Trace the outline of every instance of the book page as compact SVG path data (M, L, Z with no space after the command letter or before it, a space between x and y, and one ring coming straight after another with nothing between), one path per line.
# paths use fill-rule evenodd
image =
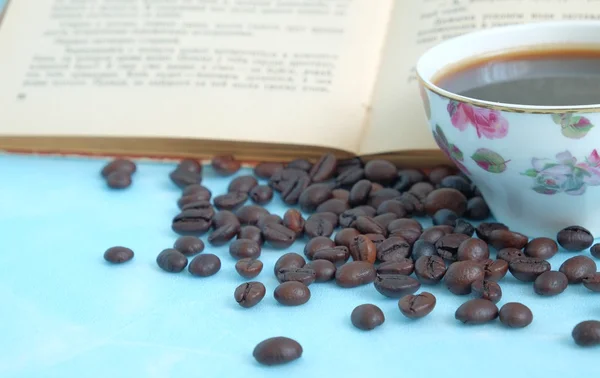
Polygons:
M364 139L360 149L360 154L372 154L393 151L401 151L438 149L429 130L419 94L415 66L418 59L427 49L442 41L474 30L506 25L540 21L585 19L590 20L600 20L600 1L596 0L401 0L396 3L393 13L378 78L374 91L370 118L367 122Z
M392 6L391 0L168 0L11 0L0 30L0 101L3 105L0 114L0 136L36 136L192 138L322 146L356 152Z

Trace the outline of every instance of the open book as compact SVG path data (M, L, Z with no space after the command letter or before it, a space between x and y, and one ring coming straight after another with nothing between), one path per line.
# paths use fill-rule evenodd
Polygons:
M442 40L474 30L499 25L557 19L600 18L600 2L591 0L142 0L9 0L0 28L0 150L17 151L184 157L231 153L244 160L284 160L296 157L314 157L328 150L344 155L383 156L403 165L424 166L445 162L428 129L418 92L414 66L421 53Z

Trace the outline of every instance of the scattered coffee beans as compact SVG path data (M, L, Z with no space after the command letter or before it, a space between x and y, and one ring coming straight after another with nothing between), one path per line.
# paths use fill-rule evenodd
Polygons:
M494 281L482 280L474 281L471 287L472 292L479 298L488 300L494 303L499 302L502 296L502 292L500 286Z
M245 308L249 308L254 306L260 302L264 297L266 293L266 289L264 285L260 282L253 281L255 282L247 282L240 285L236 288L234 294L234 298L239 305Z
M568 251L575 251L573 252L581 251L590 247L594 243L594 238L590 232L586 229L582 227L578 226L569 226L558 232L557 237L557 241L562 247Z
M475 325L487 323L497 318L499 313L497 306L491 301L484 299L473 299L466 302L458 308L455 314L455 318L465 324Z
M188 266L188 270L192 275L202 277L206 277L211 276L215 274L220 270L221 266L221 261L216 255L207 253L194 257Z
M467 260L465 261L459 261L450 265L444 277L444 279L446 286L451 293L458 295L463 295L470 294L472 289L472 284L476 281L484 279L485 273L482 264L475 261Z
M500 281L505 276L508 271L509 264L504 260L491 260L489 259L482 262L485 274L485 279L493 281Z
M459 246L457 253L457 260L473 260L478 261L487 260L489 257L489 249L487 244L479 239L472 238L464 240Z
M503 305L499 312L499 318L501 322L506 326L512 328L523 328L527 326L532 323L533 319L533 315L530 309L526 306L520 303L511 302Z
M175 249L165 249L158 255L156 261L158 266L162 269L167 272L174 273L178 273L182 271L187 265L188 261L185 255Z
M336 284L341 287L347 288L351 288L371 283L376 279L376 271L372 263L364 261L353 261L345 264L338 268L336 272Z
M285 282L294 281L300 282L307 286L313 283L316 279L316 272L311 268L305 266L301 268L282 268L278 270L276 274L277 280L281 283Z
M259 244L255 241L247 239L238 239L229 244L229 252L232 257L238 260L245 258L251 258L255 259L259 257L261 253L261 248Z
M534 282L534 292L539 295L544 296L552 296L557 295L563 292L567 288L568 284L568 278L564 273L555 271L548 271L543 273L536 278Z
M591 247L590 251L592 256L598 259L600 259L600 242L599 244L595 244Z
M130 186L132 182L131 176L129 173L122 171L114 171L107 176L106 181L109 188L116 189L124 189Z
M524 253L520 250L515 248L506 248L498 251L497 256L498 259L503 260L509 263L513 260L519 258L526 257Z
M523 257L513 259L509 264L509 270L514 277L521 281L526 282L534 282L538 276L545 272L550 271L551 267L550 263L542 259Z
M585 347L600 345L600 321L591 320L587 321L584 321L576 325L572 332L572 336L576 344L580 346Z
M436 303L436 299L434 295L428 292L423 292L416 295L409 295L405 296L398 301L398 306L402 314L407 317L413 319L421 318L427 315L432 312L435 307Z
M196 254L201 253L205 247L204 242L200 239L194 236L180 236L176 241L172 247L177 250L183 254L187 256L192 256Z
M281 249L287 248L293 244L296 238L296 234L295 232L280 224L272 223L268 223L262 227L262 231L265 241L269 243L272 247L276 248Z
M336 267L334 263L328 260L321 259L317 259L312 261L305 265L305 268L309 268L315 272L315 282L326 282L334 279L336 271Z
M270 366L284 364L300 358L303 352L301 345L296 341L292 339L284 337L274 337L263 341L256 346L253 352L253 357L261 364Z
M414 264L412 259L408 258L406 258L396 261L391 261L382 263L378 266L376 271L378 275L392 274L393 275L404 275L408 276L412 274L414 270Z
M418 259L415 263L415 274L419 281L424 284L428 284L432 285L440 282L446 273L447 269L444 261L441 257L437 256L423 256Z
M408 276L395 274L381 274L376 276L374 283L375 289L381 294L390 298L400 298L406 295L416 292L421 286L420 282L413 278Z
M289 281L279 284L281 285L277 286L274 292L274 298L281 304L287 306L298 306L306 303L310 299L311 295L309 288L304 284L300 282L294 281Z
M304 259L301 255L294 253L286 253L279 258L276 262L274 266L274 273L277 277L278 272L283 269L289 269L300 268L305 267L306 263Z
M104 254L104 259L109 262L115 264L120 264L126 262L130 260L134 257L134 252L130 249L125 247L118 246L112 247L106 250Z
M106 179L111 173L118 172L122 172L131 175L136 172L137 168L134 162L126 159L115 159L103 167L101 174Z
M224 176L229 176L237 172L241 167L241 163L234 158L233 156L229 155L224 155L220 156L216 156L213 158L211 163L212 167L217 174Z
M365 261L373 264L377 257L377 248L373 242L365 235L357 235L350 244L349 251L354 261Z
M583 285L589 290L593 292L600 292L600 273L595 273L593 274L588 276L583 279Z
M438 211L442 209L448 209L454 212L458 216L462 216L466 210L467 204L467 199L462 193L455 189L447 188L440 188L442 189L437 189L428 194L424 201L424 210L428 215L433 216Z
M241 227L237 235L237 239L246 239L254 241L261 246L264 244L264 241L261 230L257 226L247 225Z
M526 245L524 251L526 256L535 258L548 259L554 256L558 251L558 247L557 243L553 240L545 237L540 237L532 240Z
M566 260L560 267L559 271L565 274L567 278L569 283L576 284L581 283L584 278L591 275L595 274L597 269L596 264L591 258L584 256L576 256Z
M237 261L235 265L236 270L241 277L248 279L254 278L259 275L263 268L263 263L259 260L251 258L244 258Z
M283 169L283 164L274 162L262 162L255 166L253 171L254 175L262 179L270 179L273 174L277 171Z
M383 324L385 320L384 314L380 308L372 304L365 304L357 306L352 312L351 315L351 321L354 326L359 329L367 331L372 330L377 327Z

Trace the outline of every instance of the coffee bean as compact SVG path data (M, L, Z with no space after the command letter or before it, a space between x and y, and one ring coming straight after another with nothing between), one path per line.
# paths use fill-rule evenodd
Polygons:
M378 215L374 217L373 216L373 220L383 228L387 231L389 224L398 219L397 215L393 213L386 213L384 214Z
M355 224L355 228L359 231L364 234L372 233L386 235L388 231L372 219L374 218L363 216L359 216L356 220Z
M354 227L356 219L360 216L362 216L366 215L363 210L355 208L342 212L344 213L340 214L338 218L340 227L345 228L349 228Z
M294 281L289 281L279 284L281 285L277 286L274 292L274 298L281 304L287 306L298 306L306 303L310 299L311 295L309 288L304 284L300 282Z
M350 189L349 204L353 206L361 205L366 203L370 195L372 184L369 180L360 180L352 186L351 191Z
M284 337L275 337L263 341L256 346L253 352L253 357L261 364L270 366L273 365L278 365L290 362L301 357L303 350L299 343L294 340Z
M435 190L435 188L431 183L427 182L420 182L413 184L409 190L408 193L413 194L419 201L423 201L429 194Z
M264 297L266 293L266 289L264 285L260 282L252 281L254 282L247 282L240 285L235 289L234 294L234 298L238 304L242 307L246 308L250 308L258 304Z
M302 210L306 212L311 212L315 211L320 204L326 201L332 197L332 187L328 184L313 184L304 189L299 198L298 202Z
M444 178L451 175L455 173L455 169L444 165L433 168L430 172L428 176L430 182L434 184L435 185L439 185Z
M290 186L297 185L299 181L304 182L306 178L310 183L310 179L305 171L293 168L287 168L274 172L269 181L269 186L275 190L281 192L285 190L290 190Z
M384 314L380 308L372 304L365 304L357 306L352 312L351 315L351 321L354 326L359 329L367 331L372 330L377 327L383 324L385 320Z
M600 292L600 273L595 273L591 275L588 275L590 276L584 278L582 282L583 282L584 287L593 292Z
M498 250L506 248L513 248L520 249L524 248L528 241L528 239L525 235L507 230L495 230L489 233L487 242L493 247Z
M308 238L312 238L320 236L324 236L328 237L332 235L334 230L334 225L326 219L322 218L309 218L305 223L304 229L304 233Z
M188 267L188 271L194 276L205 277L211 276L215 274L220 270L221 266L221 261L216 255L207 253L196 256L190 263Z
M330 261L322 259L317 259L319 260L314 260L306 264L305 267L312 269L315 273L315 282L326 282L334 279L336 271L336 267L334 263Z
M378 266L376 272L378 275L387 274L395 274L404 275L408 276L412 274L414 270L414 263L412 259L408 258L404 258L397 261L390 261L382 263Z
M531 240L525 247L524 252L526 256L531 257L537 258L548 259L554 256L558 251L558 247L557 243L553 240L549 238L544 237L540 237Z
M213 202L215 207L220 210L233 210L243 205L247 201L248 197L247 193L237 192L233 192L214 197Z
M312 181L316 183L325 181L333 177L336 171L337 164L337 160L335 156L331 153L327 153L320 158L311 168L309 172L309 175Z
M267 162L261 162L255 166L253 171L254 175L260 178L265 179L270 179L273 174L277 171L283 169L283 163Z
M376 248L384 241L387 239L382 235L380 234L374 234L370 233L363 236L365 236L374 244Z
M347 204L349 203L349 197L350 193L349 190L343 189L336 189L332 190L332 195L334 199L337 199L342 201Z
M470 237L472 237L475 231L475 227L473 225L466 221L462 219L458 219L454 228L453 233L465 234L466 235Z
M394 199L389 199L391 200L386 200L380 204L377 208L377 214L382 215L380 214L390 213L395 214L398 218L402 218L408 215L408 213L404 206L404 204L398 200Z
M196 160L190 159L184 159L179 162L179 163L176 169L179 170L186 171L194 173L201 173L202 171L202 166L200 162Z
M237 235L237 239L247 239L255 241L258 245L262 246L264 243L264 241L261 230L255 226L248 225L241 227Z
M457 254L457 260L472 260L481 261L489 259L489 249L487 244L483 241L479 239L471 238L463 241L459 246Z
M592 256L598 259L600 259L600 243L593 245L590 250Z
M423 292L416 295L409 295L405 296L398 301L398 306L402 314L407 317L411 319L415 319L424 317L433 311L435 307L436 303L436 299L434 295L428 292Z
M433 285L439 283L445 275L447 270L444 260L440 257L436 255L437 256L423 256L418 258L415 263L415 274L421 283Z
M567 278L569 283L576 284L581 283L585 277L595 274L597 269L596 264L591 258L584 256L576 256L566 260L560 267L559 271L565 274Z
M330 248L320 249L315 252L312 256L313 260L321 259L329 261L335 264L342 264L346 262L350 257L350 253L347 247L343 246L335 246L337 247Z
M369 238L364 235L357 235L353 240L349 247L349 251L354 261L366 261L372 264L375 262L377 255L377 250L375 245Z
M134 252L130 249L125 247L118 246L112 247L106 250L104 254L104 259L109 262L115 264L120 264L126 262L130 260L134 257Z
M451 264L447 270L444 279L446 286L450 292L456 295L465 295L471 293L473 282L484 279L485 273L481 263L470 260L460 261Z
M156 261L158 266L166 272L177 273L181 272L187 265L188 261L185 255L178 251L174 249L165 249L158 255Z
M364 165L362 161L359 157L354 157L352 158L342 159L337 162L336 174L340 174L346 170L352 168L356 167L363 168Z
M106 181L108 187L112 189L124 189L130 186L132 182L131 176L129 173L122 171L114 171L107 176Z
M345 211L349 209L348 203L339 199L332 198L320 204L315 210L320 213L323 212L335 213L336 217L336 223L337 221L337 216ZM332 193L333 196L333 190Z
M562 247L568 251L581 251L588 248L594 243L594 238L588 229L578 226L569 226L558 232L557 237L557 241Z
M176 169L169 174L171 181L181 188L184 188L191 185L196 185L201 183L202 177L201 173L188 171L186 170Z
M501 323L508 327L513 328L523 328L531 324L533 319L533 315L530 309L526 306L520 303L512 302L511 303L507 303L502 306L499 312L499 318Z
M572 332L572 336L576 344L583 347L595 346L600 345L600 321L590 320L588 321L584 321L580 323L575 326Z
M336 177L336 187L350 187L356 183L364 178L365 174L364 169L357 167L353 167L345 170Z
M305 266L306 262L302 256L296 253L286 253L279 258L276 262L274 266L274 273L277 277L278 272L282 269L286 269L301 268Z
M135 163L133 161L125 159L115 159L106 164L101 171L101 175L105 178L109 176L111 173L118 172L116 171L125 173L129 176L136 172L137 168Z
M229 244L229 252L231 256L237 260L245 258L253 258L255 259L259 257L261 253L261 247L256 241L247 239L238 239Z
M455 318L465 324L474 325L482 324L490 322L498 317L499 312L497 307L492 301L477 298L467 301L458 308L455 314Z
M181 234L184 233L194 233L201 234L209 230L212 224L212 217L211 215L212 211L208 210L184 210L173 219L172 226L173 231Z
M372 263L364 261L354 261L346 263L337 269L336 274L336 284L341 287L348 288L352 288L371 283L376 279L376 271Z
M487 219L490 215L490 211L488 205L482 197L474 197L469 199L467 203L467 209L464 215L467 218L473 220L483 220Z
M263 226L262 231L265 241L269 243L272 247L276 248L281 249L287 248L293 244L296 238L296 234L295 232L280 224L269 223Z
M473 282L471 286L471 290L477 297L491 301L495 303L499 302L502 296L501 287L495 281L487 280L478 280Z
M261 217L270 214L267 210L260 206L254 205L247 205L239 208L235 213L241 225L257 225Z
M216 246L224 245L236 236L240 229L239 223L232 223L230 224L226 224L215 229L208 237L208 241L211 245Z
M389 274L376 275L377 276L374 282L375 289L381 294L390 298L400 298L406 295L415 293L421 286L420 282L413 278L405 275Z
M489 242L489 237L491 233L496 230L508 230L507 226L501 223L491 222L482 222L476 229L476 233L478 237L487 243Z
M256 224L256 226L262 230L266 224L275 224L282 225L283 221L283 219L279 216L275 214L263 214L261 215L260 215L258 220Z
M425 216L424 206L421 199L420 199L410 192L406 192L396 199L401 202L408 215L415 216Z
M482 262L482 263L485 274L485 279L493 281L500 281L505 276L508 271L508 267L509 265L507 261L499 259L495 260L488 259Z
M444 236L452 233L453 229L449 226L434 226L424 230L419 239L426 241L430 243L434 244L440 239Z
M374 208L378 208L383 202L399 197L401 194L397 190L390 188L384 188L374 192L372 187L370 194L367 204L368 205ZM383 211L382 213L389 212L387 211Z
M468 198L472 196L473 192L472 193L471 183L461 176L455 175L451 175L443 178L438 186L441 188L450 188L455 189L459 191Z
M388 235L390 238L393 237L398 237L403 239L411 246L415 244L415 243L419 238L421 234L421 232L417 230L413 229L399 229Z
M335 247L335 243L327 237L321 236L314 238L310 239L306 244L304 248L304 253L309 259L313 259L315 252L321 249L331 248Z
M399 191L403 192L409 189L412 185L421 181L425 180L424 174L420 171L416 169L400 169L397 174L397 180L393 188Z
M433 216L438 210L445 209L449 209L458 215L456 216L462 216L466 210L467 200L465 196L460 192L454 189L446 188L437 189L428 194L424 201L424 207L427 214Z
M239 275L246 279L250 279L254 278L259 275L263 268L263 263L259 260L251 258L244 258L237 261L235 265L235 268Z
M355 228L344 228L336 232L334 240L336 245L349 247L352 242L354 238L360 234Z
M280 268L276 274L277 280L281 283L285 282L294 281L300 282L308 286L313 283L316 279L316 272L309 267L305 266L301 268Z
M384 189L383 185L382 185L378 183L372 183L371 186L371 193L374 193L382 189Z
M542 296L552 296L557 295L561 293L566 289L568 285L568 281L567 277L564 273L556 271L547 271L538 276L535 280L533 285L535 293Z
M459 216L451 210L447 209L440 209L434 214L432 219L434 225L447 225L452 227L456 227L456 222Z
M423 256L432 256L437 255L437 251L434 244L428 242L424 240L417 240L414 244L412 248L412 257L415 261Z
M366 178L371 181L376 182L383 184L389 184L396 180L397 176L397 170L396 166L392 163L388 161L384 160L376 159L377 160L372 160L366 163L364 171Z
M297 204L301 195L304 191L310 184L310 178L306 174L303 176L298 176L293 178L286 182L285 187L281 191L281 196L283 200L286 204L291 206Z
M411 250L411 246L403 238L397 237L390 237L377 246L376 253L378 260L384 262L396 261L400 261L404 259L410 255Z
M551 268L550 263L542 259L523 257L513 259L509 264L509 269L512 275L519 280L525 282L534 282L538 276L545 272L549 271Z
M210 200L212 194L209 189L201 185L197 184L193 185L190 185L185 187L182 192L182 197L184 197L190 195L194 195L198 196L198 199L206 200Z
M497 254L497 258L505 261L509 263L513 260L517 258L519 258L526 257L524 253L520 250L515 248L505 248L500 250L499 250Z
M306 172L310 171L313 165L312 163L305 159L295 159L287 164L285 168L289 168L298 169Z
M250 199L255 203L259 205L264 205L270 203L273 198L273 191L270 186L264 185L258 185L251 189L249 193Z
M448 261L456 261L457 257L458 249L462 242L469 239L469 237L463 234L449 234L440 238L435 244L438 255Z
M334 228L338 226L338 222L339 218L337 214L329 212L318 212L313 214L308 217L307 221L312 220L323 219L331 223Z
M289 229L296 233L297 236L301 236L304 231L305 221L301 214L298 210L294 209L290 209L285 212L283 219L283 225Z
M377 212L377 211L374 207L367 205L361 205L356 207L352 210L356 210L362 212L360 215L362 215L372 217L376 216Z
M205 247L204 242L200 239L194 236L180 236L176 241L172 247L177 250L183 254L187 256L191 256L202 252Z
M222 176L228 176L232 175L238 171L241 167L241 163L234 158L233 156L229 155L222 155L213 157L211 164L214 171L218 174Z
M233 212L226 210L222 210L215 214L212 219L213 226L215 229L226 225L237 225L239 228L240 224L237 216Z
M186 196L180 197L177 203L179 208L182 210L203 210L207 212L211 217L215 214L214 209L212 205L209 200L200 199L195 195L190 195Z

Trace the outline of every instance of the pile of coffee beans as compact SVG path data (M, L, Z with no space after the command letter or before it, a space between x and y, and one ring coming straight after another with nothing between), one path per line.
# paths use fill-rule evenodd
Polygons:
M169 176L183 191L177 202L180 211L173 219L171 229L181 235L172 248L165 249L157 257L158 266L169 273L181 272L187 266L192 275L204 277L218 273L222 263L216 255L202 253L206 246L198 237L208 232L207 242L214 246L229 245L229 253L236 260L235 269L247 282L239 285L233 294L235 301L244 308L257 306L266 294L265 285L255 279L264 268L260 258L264 244L276 249L286 249L297 240L305 240L304 254L286 253L277 260L272 272L280 283L273 292L274 298L284 306L301 306L311 299L310 285L332 281L343 289L369 285L383 296L397 300L399 312L409 319L422 318L435 310L436 297L420 287L442 284L451 294L470 297L456 310L455 319L465 324L482 324L498 320L509 329L529 326L534 317L530 309L522 303L508 302L500 308L496 305L502 298L501 280L509 273L540 296L554 296L563 293L570 284L582 284L592 292L600 292L600 274L593 259L582 255L572 257L554 269L547 260L556 254L560 246L571 252L580 252L591 248L592 257L600 258L600 245L592 245L595 237L583 227L571 226L559 231L556 240L542 237L531 239L499 222L486 222L491 212L476 186L465 176L446 166L436 167L427 173L414 169L398 169L389 161L375 159L365 163L359 158L339 160L332 154L325 154L316 163L299 158L286 164L266 162L257 164L252 175L237 176L230 183L226 193L213 193L202 185L202 166L194 160L183 160ZM296 341L285 338L275 338L264 341L255 348L254 355L259 362L270 365L286 362L300 357L302 349ZM385 323L384 313L376 305L366 304L356 307L350 316L351 324L362 330L371 330ZM598 343L598 321L578 324L572 336L580 346ZM212 168L218 175L229 176L240 170L241 163L231 156L217 156L212 161ZM290 208L283 215L272 214L263 207L274 198L276 192ZM431 217L434 225L424 229L416 217ZM116 160L102 170L120 172L115 166L127 165ZM198 254L189 264L186 257Z

